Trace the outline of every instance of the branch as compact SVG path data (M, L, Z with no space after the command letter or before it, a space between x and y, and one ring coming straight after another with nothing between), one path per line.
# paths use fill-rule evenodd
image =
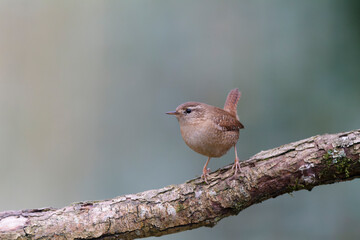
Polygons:
M209 174L209 185L205 184L198 178L179 185L171 185L161 189L142 192L137 194L121 196L110 200L81 202L59 209L50 208L34 209L18 211L8 211L0 213L0 239L130 239L164 235L205 226L212 227L223 218L232 215L237 215L241 210L270 198L274 198L282 194L304 189L310 190L315 186L351 180L360 176L360 130L328 135L317 136L281 146L271 150L260 152L247 161L241 163L241 173L234 177L230 165Z

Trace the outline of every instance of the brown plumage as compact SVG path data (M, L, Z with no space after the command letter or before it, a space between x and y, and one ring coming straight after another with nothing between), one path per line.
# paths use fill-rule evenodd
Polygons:
M186 144L193 150L208 157L208 160L203 169L202 177L206 183L209 170L207 168L210 158L223 156L231 147L235 147L235 162L233 167L236 174L240 166L235 146L239 137L239 130L245 127L239 122L236 107L241 94L238 89L234 89L229 92L224 108L225 109L218 108L204 103L196 102L187 102L178 106L174 112L168 112L167 114L175 115L179 122L181 134Z
M236 88L236 89L231 90L228 95L224 105L224 110L228 112L234 116L235 116L238 121L239 119L239 118L237 114L237 104L241 96L241 92Z

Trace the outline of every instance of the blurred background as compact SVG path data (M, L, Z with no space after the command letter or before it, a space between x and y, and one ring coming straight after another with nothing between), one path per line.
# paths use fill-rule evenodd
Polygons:
M1 0L0 8L0 211L45 207L62 207L81 200L99 200L180 183L199 175L207 158L190 150L182 140L176 118L164 114L186 101L198 101L222 107L229 89L239 88L243 94L239 102L238 113L245 128L241 133L238 146L239 157L244 160L261 151L318 134L341 132L360 128L360 1L311 0L295 1L282 0L232 1L173 1L169 0L149 1L31 1ZM350 182L318 187L309 192L302 191L272 199L246 209L237 216L226 218L213 228L203 228L162 237L166 239L356 239L360 236L359 179ZM226 156L210 161L212 171L233 162L234 154L231 150Z

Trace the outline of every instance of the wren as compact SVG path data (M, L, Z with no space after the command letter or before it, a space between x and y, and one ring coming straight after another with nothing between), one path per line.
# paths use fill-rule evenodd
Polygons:
M240 122L237 113L237 104L242 93L237 89L234 89L229 92L223 109L203 103L197 102L187 102L180 105L176 108L176 111L165 113L167 114L175 116L179 122L181 134L186 144L194 151L208 157L207 161L203 168L203 172L201 177L207 184L208 182L207 178L210 171L207 166L211 158L215 158L220 157L227 153L230 148L234 147L235 151L235 162L232 168L235 175L240 168L240 164L237 154L236 146L239 136L239 130L245 127Z

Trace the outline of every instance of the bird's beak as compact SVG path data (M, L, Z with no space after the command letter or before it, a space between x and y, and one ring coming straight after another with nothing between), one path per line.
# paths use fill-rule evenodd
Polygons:
M171 115L175 115L179 114L175 111L170 111L172 112L166 112L166 114Z

